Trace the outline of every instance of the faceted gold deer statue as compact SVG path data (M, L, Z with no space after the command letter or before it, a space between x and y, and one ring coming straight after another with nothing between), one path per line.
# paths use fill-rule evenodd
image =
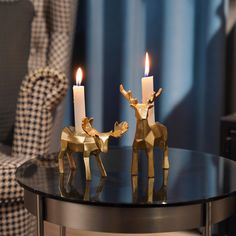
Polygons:
M124 122L118 123L117 121L114 125L114 130L109 132L101 133L92 127L93 118L89 118L85 117L82 122L82 127L85 133L76 134L73 127L65 127L62 132L61 139L61 150L58 157L59 161L59 172L64 174L64 157L66 154L69 162L70 169L72 170L76 168L75 162L72 156L72 152L83 152L83 157L85 166L86 180L91 180L90 161L90 155L94 155L96 158L102 177L106 177L107 175L100 156L100 152L108 152L108 141L111 136L117 138L122 136L128 129L128 123Z
M145 149L147 154L148 162L148 177L154 177L154 149L153 151L155 145L160 147L163 151L164 156L163 159L163 169L169 169L168 151L167 138L168 134L167 133L167 128L159 122L157 122L151 126L148 122L148 117L149 109L154 106L154 101L161 93L163 89L159 89L157 92L153 92L152 96L148 99L146 103L138 103L138 99L134 98L131 91L126 91L122 85L120 85L120 91L122 94L128 101L131 107L135 109L136 123L136 130L133 145L132 170L131 168L132 175L138 175L138 153L140 149Z

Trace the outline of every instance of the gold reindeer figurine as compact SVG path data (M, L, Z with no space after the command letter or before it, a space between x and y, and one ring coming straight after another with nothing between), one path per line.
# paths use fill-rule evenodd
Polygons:
M66 154L69 162L70 169L72 170L76 169L75 161L72 156L72 152L83 152L83 157L85 166L86 180L91 180L90 161L90 156L93 155L95 156L101 173L102 177L107 177L106 171L101 160L100 155L101 152L108 152L108 141L111 136L115 138L121 137L128 129L128 123L124 122L118 123L117 121L114 125L114 130L109 132L100 133L94 128L92 126L93 118L89 118L85 117L82 122L82 127L85 133L81 133L77 134L75 132L74 127L65 127L62 132L61 137L61 150L58 157L59 161L59 172L64 174L64 157Z
M167 133L167 128L159 122L157 122L151 126L148 122L148 115L149 111L154 105L154 99L161 95L162 89L160 88L157 92L153 92L153 93L146 103L138 103L137 99L133 97L131 90L127 91L124 88L122 84L120 86L120 91L122 94L128 101L131 107L135 109L136 123L136 130L133 145L132 167L131 170L132 175L138 175L138 153L140 149L145 149L147 154L148 162L148 177L154 177L154 146L160 147L163 151L163 166L162 164L163 169L169 169L168 151L167 138L168 134Z

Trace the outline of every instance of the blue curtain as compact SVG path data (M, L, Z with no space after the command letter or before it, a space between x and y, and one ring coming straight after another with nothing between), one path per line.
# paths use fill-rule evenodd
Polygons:
M162 86L163 90L162 96L155 102L156 119L168 127L169 137L169 146L196 150L217 153L219 148L219 121L223 110L222 103L223 98L225 38L225 0L110 0L86 0L86 13L86 91L87 115L94 117L94 124L98 130L109 130L113 128L114 121L128 120L130 128L128 134L119 140L115 140L112 144L131 145L135 129L135 119L134 112L119 92L119 86L122 82L126 88L132 90L136 97L141 98L141 78L144 72L144 57L146 49L151 57L151 69L150 73L155 79L155 90Z

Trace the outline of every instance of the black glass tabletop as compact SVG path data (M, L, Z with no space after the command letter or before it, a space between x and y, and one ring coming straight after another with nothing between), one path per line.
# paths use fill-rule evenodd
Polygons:
M102 179L94 157L91 157L91 161L92 181L86 181L82 154L74 155L78 169L74 171L70 171L67 160L65 160L65 174L60 174L58 170L57 154L52 154L49 161L46 157L41 157L27 161L17 169L16 176L18 182L26 189L44 196L65 201L87 204L134 207L141 206L162 206L181 205L190 204L223 198L236 193L236 162L224 158L209 154L179 149L169 149L170 170L162 170L162 152L155 148L155 178L147 178L147 158L144 152L140 152L139 159L139 175L135 177L131 176L132 148L118 148L114 149L110 149L108 153L101 155L108 176Z

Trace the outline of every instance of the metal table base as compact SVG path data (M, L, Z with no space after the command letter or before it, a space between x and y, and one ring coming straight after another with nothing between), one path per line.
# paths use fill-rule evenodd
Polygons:
M225 198L202 204L201 203L189 205L166 207L123 207L88 205L62 201L45 197L43 198L36 194L35 193L24 190L25 198L25 207L33 214L37 216L37 236L44 236L43 220L62 226L60 228L60 235L65 236L66 232L66 227L88 231L112 233L137 233L139 234L164 232L184 230L202 227L205 227L204 236L212 236L211 225L219 222L229 217L234 213L236 206L235 196L229 196Z

